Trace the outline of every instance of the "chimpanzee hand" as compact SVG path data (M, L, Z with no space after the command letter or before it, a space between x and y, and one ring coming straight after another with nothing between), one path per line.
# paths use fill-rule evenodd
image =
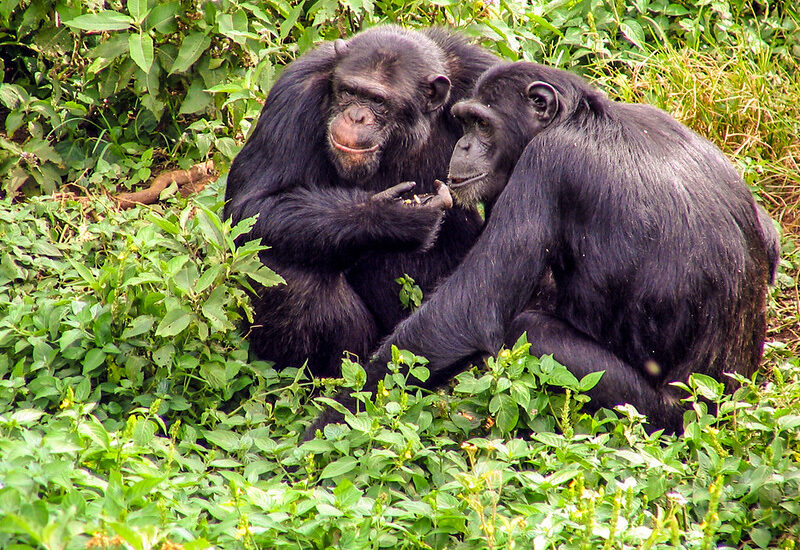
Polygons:
M431 248L435 242L439 232L445 211L453 206L453 202L447 186L437 180L435 183L437 191L435 194L428 194L404 200L401 196L416 187L416 182L404 182L372 195L369 201L371 211L378 211L385 227L389 229L400 241L420 251L425 251ZM386 239L386 247L391 240Z
M415 195L409 199L402 199L401 196L405 193L411 190L416 186L416 182L403 182L397 185L375 194L370 198L374 201L402 201L403 205L414 206L422 206L444 210L452 208L453 204L453 200L446 184L439 180L434 181L436 193L432 194Z
M411 190L416 186L416 182L410 181L406 181L394 186L374 194L371 198L372 201L381 202L388 202L401 200L401 195Z
M436 193L432 194L415 195L410 199L405 199L403 203L410 206L423 206L429 208L437 208L443 210L447 210L453 207L453 200L446 184L439 180L435 180L434 183L436 189Z

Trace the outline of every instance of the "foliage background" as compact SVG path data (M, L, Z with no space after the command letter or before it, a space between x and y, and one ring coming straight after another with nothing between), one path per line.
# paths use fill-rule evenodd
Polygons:
M121 548L551 548L795 548L800 534L800 352L797 236L800 144L800 17L794 2L623 0L486 1L310 0L289 2L2 0L0 4L0 251L0 548ZM257 261L258 244L236 249L232 241L246 226L232 228L219 218L226 168L252 127L264 98L284 65L316 44L385 21L413 27L436 24L455 27L507 58L545 62L585 74L617 100L651 102L718 143L783 229L784 256L770 306L771 325L763 372L733 397L722 395L716 382L698 376L686 394L721 404L713 416L701 402L687 415L684 437L646 436L637 413L628 407L591 416L580 413L582 383L551 360L530 358L523 343L459 377L450 390L426 395L398 374L344 426L327 428L326 438L297 446L297 436L317 411L310 395L316 386L357 385L362 372L346 360L343 381L310 382L301 368L277 372L268 363L250 361L238 323L250 313L246 288L281 280ZM164 168L182 168L213 158L222 175L218 182L190 200L166 190L159 205L122 211L105 195L139 187ZM394 362L415 365L412 375L425 378L424 361L398 352Z

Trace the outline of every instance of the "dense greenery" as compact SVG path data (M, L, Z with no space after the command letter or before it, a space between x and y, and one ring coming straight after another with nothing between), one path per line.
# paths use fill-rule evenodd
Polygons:
M0 0L0 251L0 490L0 547L8 549L398 548L796 548L800 539L800 348L798 298L798 190L800 186L800 16L793 2L556 0L551 2L349 0L265 1L150 1ZM281 280L257 260L258 243L236 248L233 239L248 227L220 221L225 169L248 134L265 96L284 64L317 43L381 22L454 26L507 58L542 61L583 73L619 100L652 102L709 137L725 151L784 230L784 257L770 307L771 327L763 371L733 396L723 396L718 382L698 376L687 387L686 433L678 438L646 434L639 414L629 406L588 416L580 411L590 379L578 381L550 358L530 358L525 341L464 373L445 391L429 394L412 385L427 376L423 359L397 350L392 363L411 366L408 378L396 373L343 425L326 427L325 438L298 445L298 437L319 407L312 396L363 383L363 369L345 359L342 380L311 381L300 367L277 372L269 363L250 361L240 322L251 314L247 290ZM171 186L154 206L121 210L106 195L141 186L162 169L188 166L213 158L222 176L198 195L183 199ZM413 308L421 299L412 280L398 273L398 299Z

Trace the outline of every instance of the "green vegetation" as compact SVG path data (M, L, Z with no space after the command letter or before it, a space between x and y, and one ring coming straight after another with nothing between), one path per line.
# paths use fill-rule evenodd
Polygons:
M800 215L800 14L793 2L559 0L552 2L367 0L106 2L12 0L0 4L0 287L0 547L10 550L49 549L462 548L797 548L800 537L800 297L798 291ZM232 240L247 228L220 221L225 172L260 111L260 104L284 64L314 45L386 20L414 27L432 24L452 25L508 58L540 61L581 72L618 99L656 104L721 146L783 229L784 259L770 303L770 325L763 372L732 396L722 396L720 383L698 375L686 389L692 405L682 437L647 435L631 406L590 416L580 411L589 380L577 380L551 359L529 357L525 341L459 376L449 388L431 395L413 386L428 375L422 359L398 350L392 363L411 366L408 377L395 372L345 425L326 427L326 439L298 445L297 438L319 408L311 393L334 394L343 384L358 388L365 376L358 364L344 360L342 380L311 381L301 368L276 372L269 363L250 361L239 322L251 314L246 289L279 283L281 277L259 264L257 242L237 249ZM157 204L122 211L108 195L143 187L157 172L213 160L223 177L198 194L184 198L170 185ZM420 300L413 280L398 273L398 297L414 308Z

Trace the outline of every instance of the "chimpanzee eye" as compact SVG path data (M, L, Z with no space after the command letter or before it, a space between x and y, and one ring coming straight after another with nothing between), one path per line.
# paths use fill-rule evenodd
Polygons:
M477 127L480 132L485 133L489 133L491 130L491 126L486 120L482 119L477 119L476 122Z

